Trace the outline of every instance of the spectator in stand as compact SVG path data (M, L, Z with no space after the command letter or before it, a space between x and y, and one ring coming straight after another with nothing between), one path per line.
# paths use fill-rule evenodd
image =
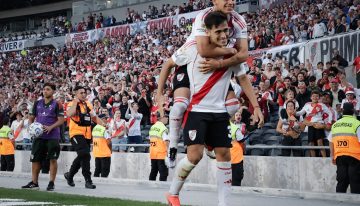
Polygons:
M299 137L301 132L303 131L305 127L302 123L303 119L302 120L302 116L298 117L296 117L296 109L295 102L294 102L290 100L286 102L285 107L286 105L286 112L283 113L280 117L277 126L276 131L281 134L283 135L282 145L287 146L300 146L302 145L301 138ZM298 157L302 156L302 150L294 149L282 149L281 155L284 156L291 156L291 152L294 154L292 155Z
M144 116L140 113L138 113L139 108L138 103L134 102L130 102L132 101L130 99L129 104L131 104L131 105L127 111L126 114L126 116L129 120L127 124L128 138L128 144L141 144L143 141L141 134L141 129L140 124L143 117ZM137 146L135 150L133 147L129 150L132 152L136 151L137 152L138 152L140 148L138 147ZM130 112L131 110L131 114Z
M299 82L298 85L298 89L299 91L296 96L296 99L299 104L299 108L303 108L306 103L311 101L310 96L311 98L311 93L307 88L305 82Z
M339 81L337 79L333 79L331 82L331 87L330 91L333 97L333 109L337 111L340 115L341 111L341 103L346 97L345 92L339 88Z
M308 141L310 146L323 146L324 144L325 133L324 130L326 127L326 125L330 123L328 118L330 112L325 104L319 103L320 95L320 91L313 91L311 94L311 102L306 103L302 109L298 112L296 112L296 116L301 116L306 114L306 118L304 122L305 125L308 126ZM316 155L315 150L310 150L310 156L315 157ZM320 150L322 157L326 157L326 153L324 149Z
M112 141L113 146L112 147L112 151L121 152L126 152L126 146L117 146L114 144L127 144L127 139L126 135L127 131L126 123L125 119L122 119L121 116L120 110L116 110L114 114L114 118L112 118L109 124L109 130L111 134L112 138L111 143Z
M358 90L360 87L360 55L356 57L353 62L353 73L356 77L357 85Z

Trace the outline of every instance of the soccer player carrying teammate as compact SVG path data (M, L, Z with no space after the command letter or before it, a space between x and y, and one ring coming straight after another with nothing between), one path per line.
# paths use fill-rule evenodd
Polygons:
M64 122L64 112L62 104L56 101L53 97L56 87L53 83L45 83L43 89L43 94L44 98L36 102L35 103L32 110L30 114L29 123L31 123L35 120L43 125L44 132L41 137L35 139L32 145L31 159L32 165L32 181L26 185L21 188L26 189L39 189L38 181L38 177L41 169L41 162L45 160L50 160L50 181L47 188L48 191L54 191L54 182L56 177L57 171L57 160L60 154L60 146L59 142L60 138L60 127Z
M169 144L168 131L167 127L165 126L168 122L168 117L163 115L162 116L160 112L157 112L157 116L158 120L150 129L149 133L150 139L150 151L151 167L151 171L148 179L155 182L157 174L159 171L160 175L159 181L166 181L167 179L168 173L168 169L165 163L165 159L167 154L167 149Z
M184 45L178 50L172 56L163 66L158 83L157 100L163 97L164 89L166 80L170 73L171 69L177 65L178 67L175 72L173 83L174 100L174 104L169 116L169 122L170 152L169 156L170 160L170 167L174 167L177 149L178 140L180 135L179 133L184 113L189 104L190 91L189 86L189 79L184 62L188 62L187 56L182 54L188 53L188 49L196 46L200 56L204 58L216 58L225 56L230 58L222 60L210 59L204 59L200 67L201 71L205 73L216 69L238 67L247 67L246 60L248 56L247 27L243 17L233 10L235 5L235 0L213 0L214 7L207 8L200 12L196 17L193 25L192 32ZM205 17L212 11L219 11L227 15L230 29L230 35L233 41L234 46L226 48L224 47L218 47L210 41L209 35L207 34L204 22ZM263 123L263 117L260 108L256 107L257 103L256 98L253 93L252 87L250 82L245 74L238 76L240 84L251 103L255 106L254 115L256 121L259 121L260 127ZM226 103L226 110L232 117L239 108L239 103L233 91L225 91L228 93Z
M111 136L108 131L107 129L108 128L101 125L97 125L92 129L93 143L93 154L95 158L95 166L94 177L108 177L109 173L110 173L111 159L111 152L112 154L111 147L112 149L111 140ZM107 118L105 114L100 114L99 117L104 122L106 122L106 118Z
M236 76L244 75L246 72L244 68L238 67L232 67L228 69L218 69L214 71L209 71L205 73L200 69L203 59L197 50L196 44L186 49L186 53L183 53L184 57L179 57L189 60L183 63L187 65L187 71L189 76L191 93L191 101L189 105L188 111L184 116L184 142L187 147L187 156L180 161L175 170L175 174L170 189L167 199L170 205L176 206L180 204L178 195L186 179L192 170L202 158L204 148L204 144L214 148L217 162L217 178L219 205L223 206L228 205L232 179L230 150L231 144L231 138L228 137L229 131L229 115L226 110L225 103L227 93L232 73L234 72ZM204 20L210 42L218 47L224 47L227 45L230 30L228 24L226 15L219 11L209 12ZM249 89L253 98L253 102L254 107L258 107L253 90ZM261 111L257 116L262 118Z

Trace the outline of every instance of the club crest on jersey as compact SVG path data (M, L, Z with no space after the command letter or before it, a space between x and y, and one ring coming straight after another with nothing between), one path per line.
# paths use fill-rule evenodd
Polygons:
M194 141L196 137L197 131L195 130L189 130L189 137L191 141Z
M180 73L182 74L177 74L177 81L182 81L185 75L184 73Z

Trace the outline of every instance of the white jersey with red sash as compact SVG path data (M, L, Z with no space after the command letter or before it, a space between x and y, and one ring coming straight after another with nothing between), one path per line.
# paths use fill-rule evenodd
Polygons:
M322 103L313 103L309 102L305 104L301 111L300 111L295 114L299 115L303 115L306 114L306 120L310 122L317 123L323 123L327 124L332 123L329 121L331 121L329 117L331 113L326 105Z
M141 130L140 125L143 115L141 113L137 113L135 114L131 114L131 118L129 120L127 125L128 131L128 136L141 136Z
M115 121L113 118L110 123L111 127L112 135L111 133L111 138L115 138L120 136L118 135L125 130L126 125L126 121L122 119L118 120L120 121Z

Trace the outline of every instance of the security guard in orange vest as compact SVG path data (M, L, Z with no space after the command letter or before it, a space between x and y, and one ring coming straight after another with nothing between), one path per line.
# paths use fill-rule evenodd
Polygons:
M244 171L243 167L244 153L244 146L245 148L244 139L244 135L246 131L245 126L247 125L240 123L241 115L241 114L242 113L238 112L234 114L234 119L230 121L230 134L229 134L232 139L232 147L230 150L231 157L232 171L232 186L241 186L241 182L243 178Z
M164 115L162 118L159 112L157 114L159 121L158 121L151 127L149 132L150 140L150 151L151 167L151 171L149 176L149 180L154 181L156 180L157 174L159 171L160 175L160 181L166 181L167 179L168 173L168 169L165 163L165 159L167 154L167 150L169 143L168 130L166 126L165 126L168 122L168 116Z
M14 155L15 154L14 141L12 140L13 136L13 135L10 128L5 121L4 124L1 128L0 131L0 145L1 165L1 171L13 171L15 166L15 162Z
M343 118L334 123L332 127L331 132L328 137L330 144L330 150L333 164L336 164L337 168L337 181L336 192L341 193L345 193L350 184L351 193L355 193L360 194L360 121L358 121L354 115L355 111L354 107L352 103L345 103L343 106Z
M94 177L108 177L109 173L110 173L111 159L111 155L112 151L111 150L112 147L111 142L111 137L109 133L106 128L106 127L100 125L96 125L93 129L92 131L93 141L93 154L95 158L95 168ZM100 114L98 118L101 118L105 123L107 118L105 114Z

